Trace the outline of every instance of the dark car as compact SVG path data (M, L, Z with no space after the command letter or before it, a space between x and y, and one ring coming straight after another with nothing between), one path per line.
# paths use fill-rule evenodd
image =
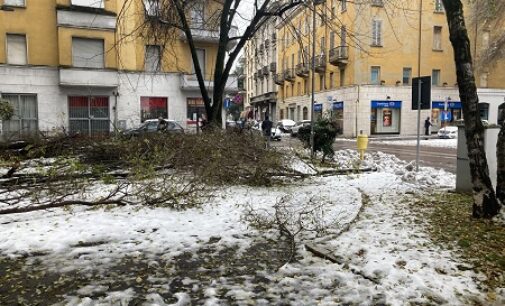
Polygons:
M165 120L166 124L165 128L158 129L159 123L159 119L150 119L145 121L142 125L137 128L129 129L122 132L122 135L128 137L139 136L151 133L161 132L166 133L184 133L184 129L174 120Z

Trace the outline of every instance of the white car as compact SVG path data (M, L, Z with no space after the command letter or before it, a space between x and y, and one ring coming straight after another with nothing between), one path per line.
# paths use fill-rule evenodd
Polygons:
M458 131L458 127L452 126L442 127L438 132L438 136L439 138L452 139L457 138Z
M297 136L298 133L300 128L308 126L310 126L311 122L310 120L304 120L297 122L291 129L291 135L293 136Z
M296 123L295 121L288 119L283 119L278 121L276 126L281 129L281 131L285 132L286 133L291 131L291 129Z

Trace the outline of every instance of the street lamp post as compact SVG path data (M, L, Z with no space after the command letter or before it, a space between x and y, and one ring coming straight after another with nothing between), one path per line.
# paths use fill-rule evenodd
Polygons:
M316 60L315 56L316 40L316 5L324 3L324 0L312 0L312 26L313 31L312 36L312 57L311 74L312 72L311 81L311 125L310 137L311 157L313 160L314 156L314 115L315 93L315 68Z

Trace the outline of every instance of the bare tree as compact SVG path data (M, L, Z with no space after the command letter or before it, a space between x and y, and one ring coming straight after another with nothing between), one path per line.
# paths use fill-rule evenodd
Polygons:
M498 214L501 206L496 197L489 175L488 165L484 148L484 127L481 121L478 106L479 99L478 98L473 68L470 43L463 13L463 6L461 0L443 0L446 11L450 35L450 39L454 50L454 54L458 86L463 109L463 114L465 118L465 132L467 143L470 166L473 188L473 216L489 218Z
M223 97L225 93L225 88L234 63L248 39L252 37L262 25L270 19L278 16L302 3L302 0L287 0L283 1L267 0L166 0L151 1L147 0L144 5L146 12L146 16L141 24L125 35L134 37L143 36L151 40L165 41L162 45L169 45L179 38L179 34L183 33L188 45L194 67L194 72L197 78L209 123L219 126L221 124ZM213 86L212 94L206 86L202 66L198 59L195 37L201 29L210 29L219 33L217 38L218 44L212 78ZM126 0L120 13L118 19L128 18L128 14L125 13L135 0ZM207 16L195 19L195 6L203 6ZM249 10L249 16L244 16L242 12L246 11L245 6L252 4L253 11ZM237 34L234 28L235 24L241 24L241 31Z

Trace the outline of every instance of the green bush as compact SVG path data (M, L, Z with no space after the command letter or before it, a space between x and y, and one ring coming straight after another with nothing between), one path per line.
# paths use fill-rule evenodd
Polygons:
M314 151L323 153L322 162L324 162L327 156L333 156L334 152L333 148L333 144L338 132L338 130L334 123L328 119L323 118L316 121L314 127ZM310 148L310 139L311 129L309 125L304 127L300 128L298 135L299 138L303 143L306 148Z

